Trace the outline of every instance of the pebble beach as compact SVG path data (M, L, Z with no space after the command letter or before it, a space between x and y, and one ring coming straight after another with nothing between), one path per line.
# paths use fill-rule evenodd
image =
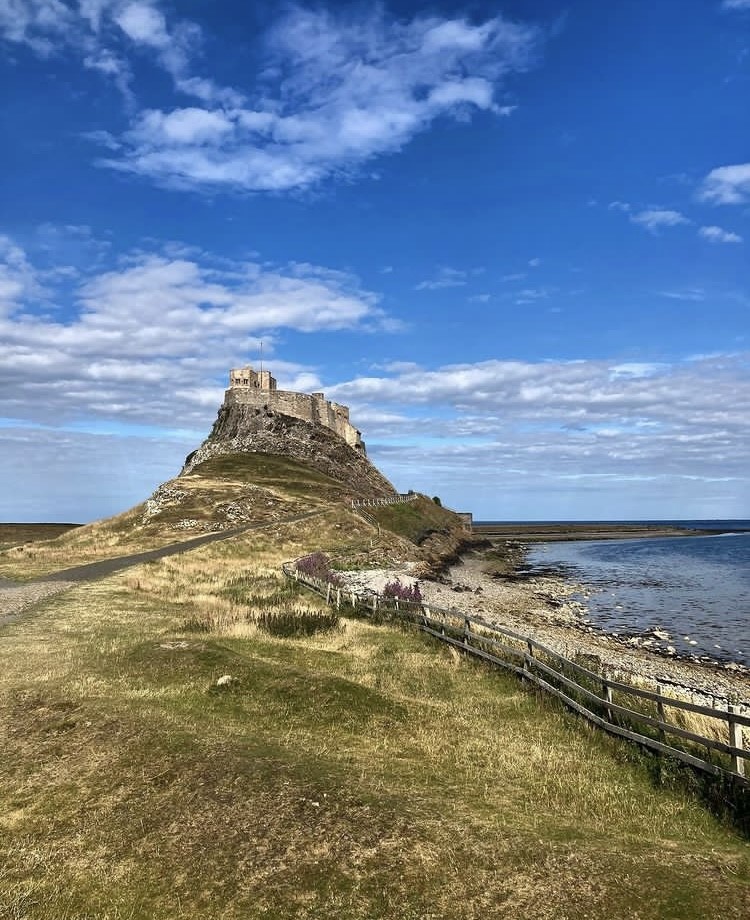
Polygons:
M750 707L750 674L747 669L734 663L714 664L699 663L650 649L648 636L629 639L608 635L587 622L585 605L572 596L582 594L581 586L555 575L533 576L521 579L493 576L486 573L487 561L480 553L469 553L457 564L450 566L439 579L420 579L415 573L418 567L414 563L395 568L342 572L341 577L348 587L358 592L381 592L386 584L398 579L406 585L418 580L424 601L428 605L446 608L481 617L496 625L511 629L537 640L569 658L583 655L599 661L599 666L608 673L649 685L670 686L697 701L720 702L728 700Z

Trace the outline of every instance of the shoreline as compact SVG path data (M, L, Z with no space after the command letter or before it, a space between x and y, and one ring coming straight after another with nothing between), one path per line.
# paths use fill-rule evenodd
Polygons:
M511 539L507 557L501 565L486 551L473 551L465 554L437 578L420 578L418 563L408 564L401 568L340 572L340 578L355 591L380 593L387 582L399 578L404 584L419 583L424 603L472 614L535 639L568 658L583 658L610 676L645 682L655 687L667 687L693 701L714 705L717 701L738 703L750 709L750 669L735 662L697 661L664 652L649 646L647 637L626 638L610 634L588 621L584 604L574 598L585 589L558 573L526 574L519 570L525 556L525 547ZM506 550L505 546L493 548L497 557ZM495 568L495 574L487 573L487 567Z
M713 528L702 529L659 524L578 522L564 523L488 523L478 522L473 525L473 533L490 540L517 540L527 542L548 542L598 540L612 540L714 536L730 532L725 529Z

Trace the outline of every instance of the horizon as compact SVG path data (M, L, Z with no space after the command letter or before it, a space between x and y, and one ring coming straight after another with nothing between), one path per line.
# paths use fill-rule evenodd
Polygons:
M437 494L446 505L506 523L750 519L749 424L750 200L750 0L705 0L682 14L673 4L602 4L597 0L362 4L358 2L171 5L161 0L50 1L21 0L0 9L0 75L6 99L0 178L4 212L0 227L0 513L20 522L97 520L127 510L174 476L210 430L232 367L263 364L286 390L317 391L348 406L372 461L400 490Z

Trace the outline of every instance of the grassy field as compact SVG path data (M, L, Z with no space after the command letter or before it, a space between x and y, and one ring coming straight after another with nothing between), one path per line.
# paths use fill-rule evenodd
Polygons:
M369 540L368 527L354 533L340 512L332 512L305 528L281 525L72 589L0 633L0 917L29 920L192 918L332 918L423 920L468 920L476 918L746 918L750 913L750 847L686 794L654 787L631 747L604 738L503 675L471 663L414 632L345 619L337 630L302 639L274 639L254 622L261 612L321 605L279 577L279 562L310 550ZM223 690L216 685L222 674L234 678Z
M72 530L80 525L65 523L0 523L0 551L26 543L51 540Z

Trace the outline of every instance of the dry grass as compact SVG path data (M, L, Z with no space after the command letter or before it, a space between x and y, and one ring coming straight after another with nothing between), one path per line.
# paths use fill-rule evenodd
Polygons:
M502 675L475 665L411 631L347 619L343 630L303 639L276 639L233 617L285 603L278 566L283 559L339 546L350 520L342 510L302 525L285 525L161 561L96 584L80 586L1 632L0 657L0 918L312 918L472 920L477 917L574 918L745 918L750 910L748 847L687 795L653 788L643 768L625 763L627 747L608 741ZM207 612L208 633L185 632L185 621ZM215 683L225 673L236 679L223 691Z
M78 524L58 523L40 523L36 524L22 523L6 523L0 525L0 551L26 543L51 540L78 527Z

